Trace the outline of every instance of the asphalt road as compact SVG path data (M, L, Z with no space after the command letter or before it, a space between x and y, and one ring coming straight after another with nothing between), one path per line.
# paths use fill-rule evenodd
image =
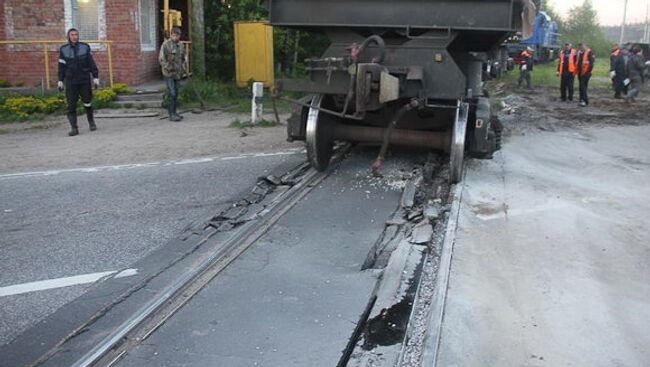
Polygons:
M43 285L25 283L112 271L120 271L171 239L193 221L204 220L249 190L259 176L269 172L285 171L298 164L304 159L304 155L291 152L287 154L236 156L178 162L171 164L139 165L13 175L0 174L0 346L7 343L29 327L83 293L90 283L11 295L17 284L36 289Z

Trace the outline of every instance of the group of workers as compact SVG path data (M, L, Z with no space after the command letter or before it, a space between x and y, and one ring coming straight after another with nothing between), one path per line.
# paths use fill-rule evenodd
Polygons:
M556 74L560 79L560 101L573 101L575 78L578 77L579 87L579 105L584 107L589 105L588 87L595 63L595 53L584 43L580 43L575 50L568 41L559 55L559 62L557 67ZM610 57L610 74L616 99L624 99L629 103L633 102L638 95L644 80L644 74L650 65L650 61L645 61L641 47L625 44L622 49L616 43L612 49ZM519 87L525 81L529 90L531 86L531 75L534 65L533 49L529 47L520 54L520 74L518 82Z
M556 75L560 77L561 101L573 101L574 85L575 77L578 76L579 88L580 106L589 106L588 87L589 83L595 63L595 55L592 51L586 44L582 43L578 44L578 50L572 48L571 43L566 42L563 49L560 53Z
M633 102L638 95L645 78L645 73L650 65L650 61L645 60L642 49L638 46L626 43L621 49L618 44L614 44L610 56L610 75L615 93L614 98L619 99L624 98L628 103Z
M80 97L86 112L90 131L97 131L97 126L94 120L92 105L92 86L99 88L99 72L89 45L79 41L79 31L72 27L67 33L67 43L60 48L58 63L58 81L57 86L60 92L65 90L68 111L67 115L71 129L68 135L75 136L79 134L77 119L77 102ZM163 43L160 50L159 59L167 90L167 97L169 117L170 121L179 121L183 119L176 111L176 102L178 94L180 80L184 74L184 49L180 42L181 30L175 26L171 31L170 38Z

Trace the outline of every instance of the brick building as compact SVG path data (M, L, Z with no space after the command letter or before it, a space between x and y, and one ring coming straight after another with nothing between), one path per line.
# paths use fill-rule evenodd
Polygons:
M67 29L74 27L79 29L81 40L103 40L112 41L113 81L135 85L162 77L157 60L159 47L163 41L163 10L165 0L0 0L0 41L33 41L64 40ZM38 86L46 79L44 44L1 44L0 49L0 79L14 83L21 82L28 86ZM195 73L203 71L203 0L167 0L170 8L182 12L183 40L192 41L192 57ZM100 71L100 79L108 81L108 51L106 45L90 44ZM48 45L50 85L55 85L57 77L58 44Z

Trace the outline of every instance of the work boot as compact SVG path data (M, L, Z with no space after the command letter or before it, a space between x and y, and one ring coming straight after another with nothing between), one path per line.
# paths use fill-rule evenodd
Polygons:
M94 120L93 111L92 107L85 107L86 112L89 126L90 131L96 131L97 129L97 127Z
M178 119L181 120L183 120L184 117L183 116L178 114L176 110L176 103L174 103L172 114Z
M79 134L77 123L77 118L76 114L68 114L68 118L71 128L70 132L67 134L70 136L75 136Z
M177 122L182 120L182 118L176 114L176 101L170 98L168 108L169 116L169 120L172 121Z

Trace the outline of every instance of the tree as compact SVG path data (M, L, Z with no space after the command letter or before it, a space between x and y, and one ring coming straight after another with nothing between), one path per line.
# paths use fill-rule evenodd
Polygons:
M234 21L253 21L267 19L268 15L260 0L205 0L204 6L205 16L205 27L206 73L209 78L230 82L234 80L235 70ZM283 74L299 74L305 68L302 64L304 59L309 57L320 56L328 44L327 38L320 34L274 27L274 57L276 64L280 64L280 68Z
M602 31L597 20L597 13L592 4L591 0L585 0L581 5L571 8L564 22L564 29L560 33L562 34L561 38L562 42L570 42L575 45L579 43L585 43L598 55L609 55L610 45Z

